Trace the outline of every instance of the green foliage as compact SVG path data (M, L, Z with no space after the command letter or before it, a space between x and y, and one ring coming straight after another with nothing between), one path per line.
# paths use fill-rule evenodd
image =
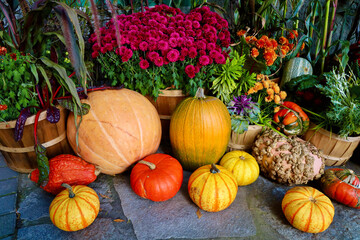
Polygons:
M144 52L140 51L133 51L133 56L129 61L125 62L122 61L120 56L113 52L101 53L97 59L101 65L101 71L104 77L112 80L111 86L118 86L122 85L126 88L137 91L144 95L148 95L157 98L160 90L172 86L176 89L180 89L184 92L194 96L198 88L199 87L208 88L207 81L215 72L214 64L202 67L199 73L196 74L194 78L190 79L185 73L185 67L189 64L196 65L196 59L191 59L181 62L179 61L158 67L153 65L146 69L141 69L139 65L140 57L145 58Z
M359 89L360 85L360 79L356 78L350 77L344 72L341 73L334 70L331 72L324 74L327 80L326 85L319 84L315 86L325 95L330 99L330 105L323 114L324 124L329 128L338 129L338 134L343 137L360 135L360 93Z
M250 74L247 70L243 68L245 61L245 55L240 56L237 51L232 51L230 58L231 59L227 59L226 63L217 69L215 73L216 78L212 82L211 89L216 96L217 97L224 102L227 103L235 96L239 96L246 92L252 87L253 87L256 81L256 74L254 73Z
M0 104L4 104L8 107L5 111L0 111L0 121L7 121L16 120L18 117L22 108L30 106L39 106L39 104L35 87L36 80L31 72L31 66L35 66L31 62L30 56L26 55L25 57L16 51L12 53L8 53L4 56L0 56ZM16 60L15 61L14 56L16 56Z

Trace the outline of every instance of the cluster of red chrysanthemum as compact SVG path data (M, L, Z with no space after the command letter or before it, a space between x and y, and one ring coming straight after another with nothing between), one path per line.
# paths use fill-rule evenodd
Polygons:
M214 63L223 65L228 57L228 53L224 49L228 48L230 43L230 35L227 21L207 7L198 8L193 10L188 14L182 13L179 9L170 7L166 5L158 5L153 8L146 8L146 12L141 12L128 15L118 15L116 21L119 27L120 39L116 39L116 28L113 20L109 21L106 26L100 29L100 45L98 44L96 34L92 34L89 40L93 44L92 58L98 57L100 53L105 54L106 52L113 51L120 56L123 62L134 61L139 65L141 69L146 69L153 65L159 67L174 62L186 62L185 72L191 79L203 67ZM139 51L138 58L133 57L135 51ZM121 45L119 48L118 41Z

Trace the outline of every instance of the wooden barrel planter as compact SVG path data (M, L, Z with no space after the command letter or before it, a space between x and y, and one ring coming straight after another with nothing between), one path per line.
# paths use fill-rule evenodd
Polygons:
M230 138L228 145L228 147L227 151L233 151L237 150L242 151L250 151L256 139L256 137L262 130L262 126L256 125L250 125L247 131L241 134L236 133L232 130Z
M0 123L0 150L9 168L20 173L29 173L37 167L36 155L34 149L34 128L35 114L27 119L25 125L22 139L17 142L14 139L14 132L16 121L4 122ZM61 113L59 123L51 123L46 120L46 111L44 111L40 114L37 133L38 140L46 149L47 156L49 159L63 153L72 153L72 150L67 141L66 134L66 121L69 110L59 107Z
M360 142L360 136L356 137L352 137L344 138L336 134L330 132L322 128L315 130L316 126L315 124L310 124L309 130L303 135L304 140L308 141L314 145L321 150L322 157L325 159L325 165L330 166L339 166L343 165L350 159L353 154L354 150L356 149Z
M148 96L146 96L151 102L154 105L158 112L161 121L162 129L162 139L166 139L169 140L169 133L170 121L172 114L179 103L187 97L187 96L183 94L182 90L172 90L164 89L166 90L161 90L161 92L156 100L156 101L152 98Z

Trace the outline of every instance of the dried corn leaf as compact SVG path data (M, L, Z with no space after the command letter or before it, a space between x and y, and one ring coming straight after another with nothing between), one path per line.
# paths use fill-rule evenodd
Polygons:
M202 214L199 208L196 213L198 217L199 220L202 216Z
M125 220L119 219L115 219L112 221L117 222L125 222Z

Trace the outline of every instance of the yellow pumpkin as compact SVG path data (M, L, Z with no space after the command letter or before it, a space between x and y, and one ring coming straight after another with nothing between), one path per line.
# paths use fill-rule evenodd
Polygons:
M195 204L201 209L210 212L217 212L226 209L235 199L237 194L238 186L234 176L228 170L223 167L219 165L212 164L210 165L206 165L197 169L197 170L193 172L189 179L188 186L188 190L190 197Z
M224 167L233 173L239 186L243 186L248 185L256 181L259 176L259 166L256 160L253 156L246 152L242 151L231 151L223 156L219 164Z
M328 228L333 221L334 213L334 207L330 199L321 192L311 187L302 187L298 186L291 189L286 193L282 201L282 210L285 216L292 226L302 231L312 233L318 233L322 232Z
M229 141L231 130L231 123L230 116L226 107L220 100L214 97L209 97L204 95L204 90L199 88L195 97L190 97L182 101L175 110L171 118L170 127L170 140L174 154L181 163L185 169L193 171L199 167L205 165L218 162L226 150Z
M96 218L99 212L100 206L100 202L98 196L94 190L89 187L82 185L77 185L72 187L67 184L62 185L67 188L58 194L52 202L49 209L50 214L50 218L54 225L60 229L66 231L77 231L85 228L91 224Z
M76 144L76 128L74 120L74 114L70 113L67 124L67 136L70 144L74 151L86 161L91 163L99 167L102 173L113 175L123 172L132 164L148 155L156 152L159 146L161 138L161 123L157 111L150 101L137 92L126 89L120 89L116 90L107 90L90 92L87 99L81 101L91 106L89 113L84 116L79 128L78 143L78 147ZM76 120L80 120L79 116Z

